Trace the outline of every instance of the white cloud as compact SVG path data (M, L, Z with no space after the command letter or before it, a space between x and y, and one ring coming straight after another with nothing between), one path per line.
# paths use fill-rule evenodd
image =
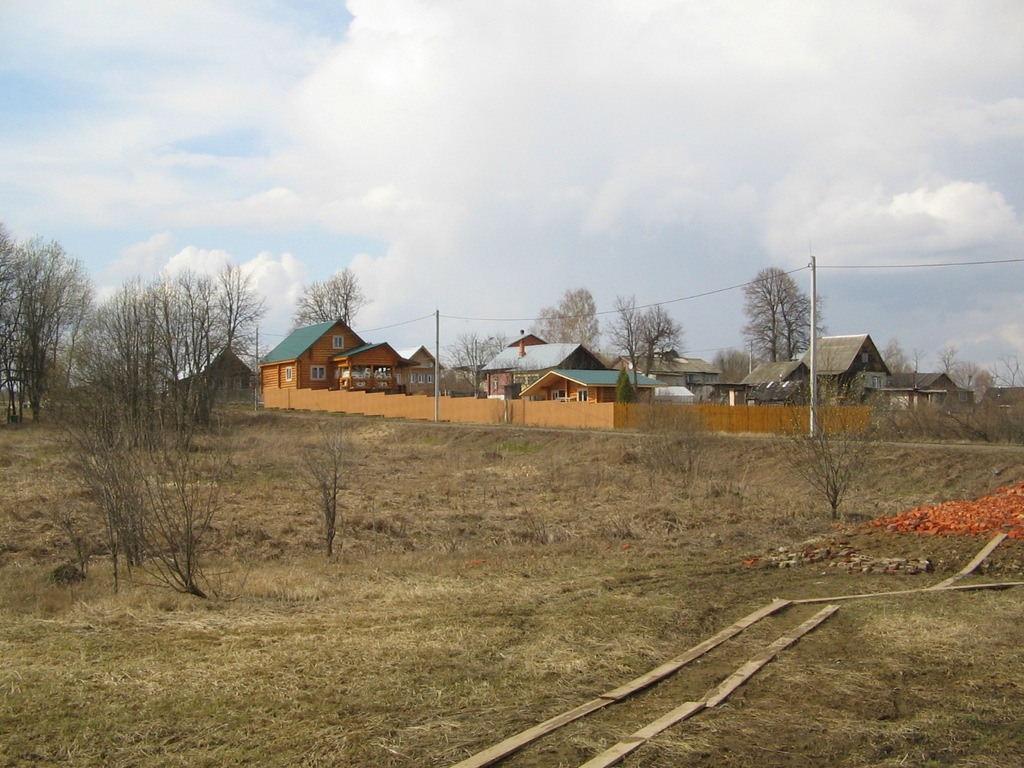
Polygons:
M252 261L285 323L302 282L351 264L373 301L359 318L371 326L398 322L434 309L462 315L521 318L550 303L567 287L587 286L607 306L617 293L636 293L641 301L671 298L740 282L769 264L791 267L805 263L808 248L835 262L937 261L949 254L1018 255L1022 241L1020 164L1023 133L1024 7L1018 3L921 5L904 0L866 0L853 5L782 2L739 5L670 0L349 0L353 20L346 35L329 37L283 5L192 2L141 15L125 3L78 4L69 1L4 7L5 27L14 30L0 61L68 95L52 112L28 112L36 128L0 129L0 210L41 227L53 219L133 232L188 231L189 248L174 252L155 241L137 257L172 265L219 263L227 255L209 248L221 230L274 235L274 247ZM742 319L679 306L675 308L698 348L737 343ZM324 231L384 242L383 252L319 252L315 234ZM862 316L866 296L843 295L829 303L830 327L837 331ZM964 149L989 161L982 167L955 167L949 158ZM932 333L895 309L887 325Z

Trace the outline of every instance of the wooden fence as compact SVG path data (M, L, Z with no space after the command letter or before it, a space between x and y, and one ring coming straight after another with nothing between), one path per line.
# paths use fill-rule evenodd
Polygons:
M586 429L684 429L716 432L778 434L804 429L809 422L808 407L784 407L664 404L631 404L484 399L457 397L440 397L436 405L440 421L457 423L506 424L523 426ZM345 413L416 420L433 421L435 417L435 400L432 396L320 390L268 389L264 391L264 407L271 408ZM869 424L871 409L864 407L824 408L822 418L824 426L845 429L863 429Z

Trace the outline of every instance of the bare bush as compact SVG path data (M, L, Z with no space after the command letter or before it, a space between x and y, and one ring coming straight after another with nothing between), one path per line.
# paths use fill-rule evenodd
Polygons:
M328 421L318 421L316 442L306 447L302 455L307 481L307 490L311 499L317 507L321 523L325 553L328 558L333 556L338 523L339 496L344 486L344 468L349 456L349 450L341 419L335 419Z
M866 464L874 434L871 419L865 421L861 410L838 405L836 397L825 400L830 403L819 408L817 429L809 430L807 424L795 424L791 434L778 438L783 444L783 455L791 468L829 503L833 521L839 518L839 507Z

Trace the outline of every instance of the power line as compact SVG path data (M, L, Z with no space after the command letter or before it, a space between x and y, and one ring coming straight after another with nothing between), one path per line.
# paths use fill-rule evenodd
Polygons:
M818 269L870 270L875 269L904 269L927 268L959 267L1017 263L1024 263L1024 258L1017 258L1013 259L989 260L937 263L909 264L877 265L828 265L818 264Z

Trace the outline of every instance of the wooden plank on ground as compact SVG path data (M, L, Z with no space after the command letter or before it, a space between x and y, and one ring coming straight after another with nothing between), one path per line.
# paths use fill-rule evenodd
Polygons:
M788 634L779 638L764 649L762 653L744 664L718 686L707 693L698 701L685 703L642 728L580 766L580 768L609 768L665 730L691 717L704 709L716 706L778 654L819 625L838 610L838 605L828 605Z
M929 589L936 590L947 588L974 571L1008 536L1004 533L1000 533L991 539L988 543L961 571L940 583L934 585Z
M760 620L791 604L788 600L776 599L771 603L744 617L717 634L646 674L574 709L558 715L508 738L455 764L450 768L483 768L505 757L547 734L571 722L617 701L657 682Z
M776 598L773 602L739 620L730 626L680 655L649 672L611 691L602 694L602 698L620 700L664 678L731 638L758 621L780 610L790 604L790 601Z
M956 584L940 588L933 586L902 590L872 593L861 593L846 595L791 600L791 605L799 605L838 602L861 599L890 597L941 591L969 591L989 589L1006 589L1014 587L1024 586L1024 582L1020 581L1007 582L969 584L964 585Z

